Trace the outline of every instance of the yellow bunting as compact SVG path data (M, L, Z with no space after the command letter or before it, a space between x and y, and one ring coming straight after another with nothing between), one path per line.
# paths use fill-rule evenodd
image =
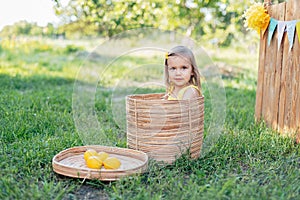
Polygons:
M300 22L299 20L296 24L296 31L298 36L299 44L300 42Z

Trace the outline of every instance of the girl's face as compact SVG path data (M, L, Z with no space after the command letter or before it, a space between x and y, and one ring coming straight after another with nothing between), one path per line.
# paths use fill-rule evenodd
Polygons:
M174 86L180 89L188 85L188 83L192 75L193 75L192 68L191 64L188 62L186 58L179 56L170 56L167 62L168 66L169 81L172 82L173 82Z

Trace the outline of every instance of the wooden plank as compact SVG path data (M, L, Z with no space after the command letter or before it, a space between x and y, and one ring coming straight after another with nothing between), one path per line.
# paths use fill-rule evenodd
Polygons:
M290 132L294 130L295 130L295 122L296 118L295 111L295 101L297 97L297 93L296 95L295 93L297 89L297 85L296 87L295 82L296 69L293 63L294 51L294 49L291 49L291 51L289 51L288 68L289 70L289 85L288 83L289 89L289 94L287 99L288 101L286 107L287 105L287 109L286 109L288 113L286 117L288 116L290 117L285 119L286 126L288 126ZM296 10L294 10L294 1L289 1L287 4L286 10L287 16L286 14L286 19L287 21L295 19L296 15Z
M281 84L279 99L278 118L278 129L281 133L286 128L285 125L284 121L285 117L285 110L286 98L287 90L288 68L287 64L288 54L288 48L284 48L288 45L287 36L285 33L283 36L281 47L283 49L282 62L281 82L280 86ZM285 10L281 11L285 13ZM286 7L286 3L284 3L285 5Z
M260 34L260 41L258 71L257 87L256 94L255 115L255 117L256 121L260 121L262 117L265 121L265 111L262 109L265 109L266 99L266 93L264 93L268 91L268 78L267 73L268 75L267 68L268 70L266 63L268 63L269 58L267 58L268 52L267 54L267 50L268 46L267 47L268 30L266 30L263 35L262 31ZM264 0L265 5L268 5L272 2L269 0ZM268 6L267 9L268 9L268 13L272 13L272 8Z
M261 32L260 37L260 42L259 57L258 76L257 84L256 97L255 116L255 117L257 121L261 120L262 110L263 88L264 86L265 62L266 48L267 38L267 34L265 34L263 35ZM266 33L268 31L264 32Z
M278 43L277 36L278 38L278 33L279 32L275 31L274 38L276 45L271 48L273 48L274 56L274 60L276 60L276 63L274 67L274 83L273 98L271 103L272 107L272 113L271 126L274 130L278 130L278 125L279 105L279 98L281 87L281 83L282 63L283 50L281 47L278 51ZM271 7L276 7L277 12L276 16L271 14L275 19L280 20L284 20L285 18L285 3L282 3Z
M298 129L299 127L299 121L297 121L297 116L299 112L300 106L298 101L300 93L299 86L299 78L300 74L299 63L299 55L300 57L299 46L298 37L294 37L294 45L291 51L291 59L290 63L291 75L291 109L290 107L291 112L291 116L289 121L289 125L290 131L294 133L298 131L298 134L300 134ZM289 11L289 17L291 17L286 19L290 20L295 20L300 18L300 12L298 11L300 7L299 8L300 4L299 1L292 1L288 3L289 5L290 3L288 13ZM295 35L297 35L296 33L295 31Z
M266 121L269 126L272 126L272 122L274 115L274 103L278 97L275 96L275 75L276 71L277 45L277 40L273 40L273 42L269 45L271 46L267 49L268 51L268 67L269 65L268 76L269 83L268 90L268 94L267 92L268 97L266 99L266 113L267 119ZM275 17L274 18L278 19L280 16L281 12L280 7L276 6L272 6L272 11L270 14ZM277 38L276 33L275 36L275 38Z
M264 36L261 32L260 37L259 59L258 73L257 86L256 94L255 115L256 121L260 121L262 119L261 118L268 123L268 118L269 118L266 110L269 110L268 103L269 86L269 82L268 69L270 69L269 63L271 59L269 56L272 55L268 53L268 46L267 44L268 30L266 30ZM277 9L276 8L275 6L270 7L271 0L264 0L264 4L267 5L268 13L271 15L273 9Z
M295 66L296 71L295 82L296 87L297 85L296 94L297 94L296 101L296 106L295 110L296 114L296 118L295 122L296 124L295 129L297 132L297 142L300 143L300 85L299 87L300 79L300 46L297 34L296 34L294 46L294 58L293 63Z
M269 52L271 47L274 45L274 42L272 41L269 47L267 45L265 46L266 50L265 54L263 55L265 59L264 62L264 72L263 81L262 100L262 116L265 122L269 125L270 111L269 102L268 104L269 99L270 87L270 68L271 70L270 63L272 54Z
M276 92L275 84L276 84L275 80L277 55L277 49L278 44L277 39L277 31L275 31L274 34L273 38L271 41L270 45L266 47L265 62L264 87L263 85L264 91L263 89L262 111L262 115L264 120L268 126L273 126L271 127L276 128L277 124L277 119L273 125L274 115L278 116L277 115L277 112L275 115L274 111L277 110L278 104L276 99L278 99L278 96L275 96ZM282 12L282 9L286 9L285 8L284 4L281 4L281 6L275 5L277 6L271 6L268 11L271 16L276 19L284 20L284 12ZM281 68L281 66L277 67Z
M261 107L263 120L269 125L270 121L270 109L269 105L270 87L270 78L271 66L272 55L270 52L271 49L274 44L274 40L273 42L272 40L270 46L266 45L267 41L264 41L265 46L264 47L265 49L264 54L260 55L264 57L264 64L263 62L264 67L264 71L262 91L262 98ZM268 11L270 13L276 13L276 9L270 7ZM262 39L267 40L267 36L266 36Z
M295 70L293 64L293 57L294 53L293 50L289 51L289 44L287 36L285 33L286 37L284 43L284 52L287 53L283 55L287 58L286 59L285 68L287 77L286 80L286 97L284 105L285 106L284 111L284 124L283 131L286 133L290 133L295 127L294 128L295 120L295 116L293 116L293 99L295 95L293 89L293 79L295 72ZM294 10L294 1L289 1L287 2L286 11L286 21L288 21L293 20L295 16L293 13L295 12L296 15L296 10Z

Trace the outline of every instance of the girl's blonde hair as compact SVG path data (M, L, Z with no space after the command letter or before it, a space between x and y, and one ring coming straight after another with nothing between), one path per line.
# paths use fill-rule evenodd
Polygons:
M188 48L184 46L175 46L177 47L173 47L167 54L165 60L165 81L166 89L168 92L172 92L173 89L171 84L169 80L168 65L168 58L171 56L179 56L185 59L191 64L192 68L192 75L189 81L189 83L194 85L201 91L200 73L197 66L193 52Z

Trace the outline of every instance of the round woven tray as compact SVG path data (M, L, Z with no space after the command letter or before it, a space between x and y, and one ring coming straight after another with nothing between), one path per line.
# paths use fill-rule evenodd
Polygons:
M152 158L158 161L162 161L168 163L172 163L178 157L184 153L189 149L190 155L193 158L199 158L203 140L204 120L204 96L188 100L173 101L164 100L163 98L164 94L160 93L161 94L145 94L131 95L126 97L126 108L127 130L127 144L128 148L139 150L147 153Z
M76 178L93 179L97 179L105 181L112 181L120 179L122 177L130 175L142 173L146 171L148 162L148 157L146 153L136 150L123 148L102 146L96 145L92 145L88 146L82 146L70 148L62 151L53 157L52 162L53 169L56 173L67 176ZM83 156L84 152L88 149L93 149L98 152L103 151L107 153L112 157L117 157L121 162L121 167L115 170L108 170L103 167L100 169L92 169L87 167Z

